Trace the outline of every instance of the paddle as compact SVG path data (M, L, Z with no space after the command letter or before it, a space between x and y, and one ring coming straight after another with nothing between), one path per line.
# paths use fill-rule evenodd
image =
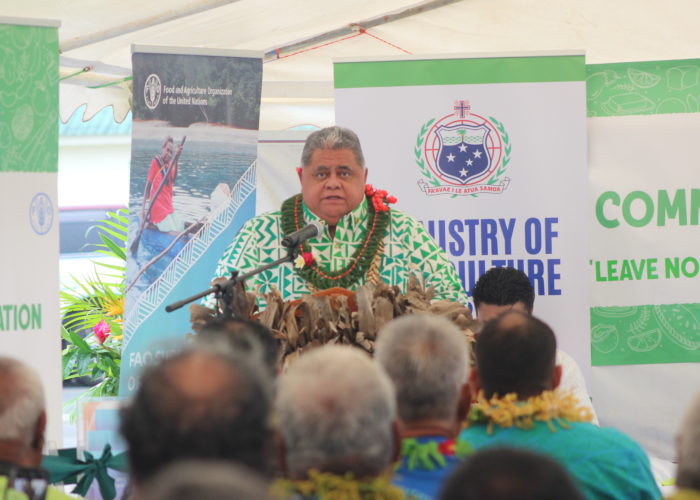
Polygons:
M156 200L161 191L168 180L170 172L178 160L187 136L183 136L176 153L168 166L160 184L151 198L150 196L150 203L148 205L148 209L142 219L140 227L136 237L129 248L132 255L136 253L144 230L150 217L150 215L153 205L153 201Z

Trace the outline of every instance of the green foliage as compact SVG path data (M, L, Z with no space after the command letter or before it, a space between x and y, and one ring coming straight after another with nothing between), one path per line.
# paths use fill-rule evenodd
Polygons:
M76 280L77 286L74 290L62 291L60 311L62 319L61 335L67 344L62 354L63 380L79 377L88 377L99 382L80 397L91 397L114 396L118 394L121 357L126 256L125 250L128 230L128 221L125 210L108 213L108 218L99 222L96 226L102 243L98 245L100 254L119 259L119 264L109 264L95 261L95 275Z

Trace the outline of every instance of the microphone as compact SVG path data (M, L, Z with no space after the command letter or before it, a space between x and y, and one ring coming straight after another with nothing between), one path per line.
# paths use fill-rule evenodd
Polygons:
M324 227L320 221L313 221L301 229L284 237L281 243L282 247L290 248L294 247L307 240L318 236L323 233Z

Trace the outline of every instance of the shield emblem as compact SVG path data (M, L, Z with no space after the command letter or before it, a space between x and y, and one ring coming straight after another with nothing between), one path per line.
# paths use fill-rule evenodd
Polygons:
M486 144L487 139L491 131L485 124L476 126L464 124L456 124L448 126L439 126L436 132L440 144L437 157L437 168L444 176L458 183L465 184L487 172L491 165L491 156Z

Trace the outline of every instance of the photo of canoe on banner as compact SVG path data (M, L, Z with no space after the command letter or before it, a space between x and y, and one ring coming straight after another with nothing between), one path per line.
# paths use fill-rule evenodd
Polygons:
M121 392L128 395L137 384L138 371L161 355L165 346L185 337L181 325L187 324L187 309L169 315L163 308L167 304L207 288L219 257L241 225L255 211L255 163L257 152L262 66L260 57L232 55L230 51L206 50L204 54L193 54L184 48L177 54L173 48L135 47L133 57L133 125L131 155L129 234L127 249L126 307Z

